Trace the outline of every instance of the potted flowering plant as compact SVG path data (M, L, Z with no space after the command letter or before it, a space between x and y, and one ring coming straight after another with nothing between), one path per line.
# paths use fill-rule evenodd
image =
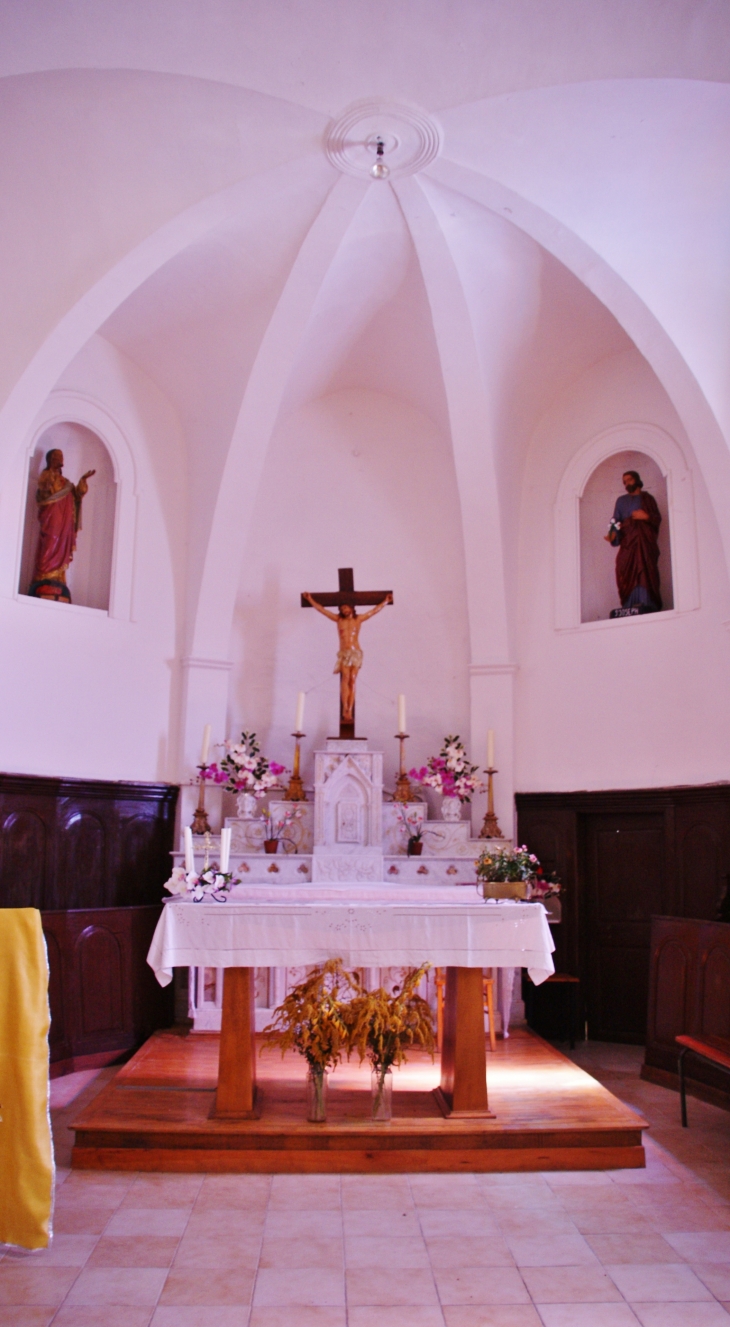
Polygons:
M171 876L163 887L173 895L189 895L193 902L212 901L225 903L232 884L241 882L235 879L232 872L222 872L215 863L199 872L187 872L184 866L174 866Z
M428 1002L416 993L418 985L430 965L426 963L407 971L400 986L395 986L391 995L382 988L369 992L358 982L357 993L346 1007L346 1016L349 1027L349 1051L357 1050L361 1064L366 1055L371 1064L372 1119L383 1121L390 1120L392 1113L392 1066L401 1064L407 1057L407 1049L416 1044L433 1055L435 1044L432 1012Z
M264 1030L264 1047L277 1046L283 1054L293 1048L305 1057L308 1067L307 1098L307 1118L312 1122L324 1122L326 1118L326 1073L335 1067L349 1047L348 1005L341 999L341 993L353 989L353 979L343 968L341 959L337 958L316 966L304 981L291 989L281 1005L276 1008L272 1022Z
M425 767L409 771L410 778L434 789L442 795L442 817L447 820L457 820L461 818L461 803L468 803L474 793L482 789L482 782L477 776L478 766L471 764L460 736L446 736L440 754L429 757Z
M400 830L407 835L406 854L420 856L423 848L422 836L423 830L423 823L416 812L407 812L403 806L397 806L397 814Z
M286 767L268 759L263 755L255 732L243 731L239 742L234 743L229 740L225 742L225 754L217 768L225 775L225 790L237 794L239 798L239 814L252 814L251 799L259 800L273 789L280 786L279 779L286 771Z
M265 826L264 851L270 854L276 854L280 842L292 844L292 849L296 849L296 843L286 831L291 827L294 821L301 819L302 815L302 809L297 805L286 810L282 816L275 818L270 812L266 812L263 818Z
M530 853L525 844L514 849L485 847L475 865L478 881L478 887L484 898L539 898L548 897L550 893L560 893L560 886L556 881L546 882L539 860L535 854Z

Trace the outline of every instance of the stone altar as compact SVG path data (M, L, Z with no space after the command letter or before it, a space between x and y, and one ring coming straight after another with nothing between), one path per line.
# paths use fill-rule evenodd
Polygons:
M471 838L469 821L428 820L425 802L398 804L383 799L383 753L369 750L367 739L329 738L325 750L314 753L314 800L297 804L301 817L290 824L276 856L264 854L265 829L261 816L225 818L225 825L232 829L231 869L248 883L285 885L328 882L375 883L470 886L476 885L475 863L485 841ZM216 1031L221 1027L222 969L193 968L189 973L188 1008L195 1030ZM256 969L256 1027L261 1031L290 986L306 975L298 969ZM499 1031L509 1027L514 971L500 972L496 1017ZM422 856L408 856L400 816L404 812L422 824ZM392 985L401 978L399 970L367 971L368 984ZM292 807L291 803L270 796L266 807L276 825ZM435 987L432 972L424 984L424 996L435 1003ZM211 836L209 848L211 860L218 859L220 837ZM202 866L203 838L194 838L196 865ZM511 845L507 839L490 841L494 847ZM519 999L512 1018L523 1016ZM174 854L176 864L184 859L182 852Z

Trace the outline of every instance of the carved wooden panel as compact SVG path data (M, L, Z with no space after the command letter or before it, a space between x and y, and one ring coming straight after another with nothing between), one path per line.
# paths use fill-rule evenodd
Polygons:
M674 1037L683 1033L696 1036L715 1035L730 1038L730 925L683 918L659 917L652 921L651 948L650 998L645 1059L646 1074L649 1078L654 1070L676 1075L678 1051ZM710 1066L688 1056L687 1067L688 1076L728 1096L727 1078Z
M105 895L106 867L106 840L105 827L98 816L88 811L74 810L69 814L64 814L61 822L60 853L61 871L65 877L76 881L75 892L77 907L94 907L107 903Z
M43 905L44 897L46 854L46 830L42 817L34 811L19 809L6 814L0 823L0 873L6 882L7 896L5 906L16 907L31 906L39 908Z
M730 1038L730 945L724 934L718 939L711 939L708 946L703 945L700 957L700 995L699 999L700 1015L700 1033L726 1038Z
M159 906L43 912L42 917L49 955L51 1022L51 1063L64 1072L89 1063L108 1063L138 1046L157 1028L168 1026L173 1022L172 987L160 988L146 960L154 929L161 911Z
M125 1027L122 987L122 960L120 940L108 927L94 923L83 930L76 941L75 964L79 979L80 1011L80 1031L84 1040L102 1034L106 1036L124 1033Z

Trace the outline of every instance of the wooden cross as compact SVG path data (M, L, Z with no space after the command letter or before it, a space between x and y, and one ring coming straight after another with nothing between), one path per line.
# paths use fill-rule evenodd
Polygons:
M392 602L392 591L355 591L353 568L338 569L339 590L335 592L312 593L312 597L321 608L341 608L347 605L354 609L358 606L373 605L382 605L385 601ZM354 681L360 666L354 668L352 680L353 694L352 706L349 715L345 716L343 705L343 687L341 684L340 705L340 738L355 738ZM313 606L303 593L301 599L301 606L307 607ZM341 683L344 676L339 667L335 670L341 672Z

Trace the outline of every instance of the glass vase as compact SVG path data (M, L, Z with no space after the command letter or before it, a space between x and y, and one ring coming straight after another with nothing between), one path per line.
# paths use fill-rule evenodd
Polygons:
M373 1068L371 1072L371 1087L372 1119L376 1121L387 1122L392 1119L392 1101L393 1077L390 1068L384 1071Z
M317 1123L326 1121L327 1075L323 1069L315 1069L310 1066L307 1077L307 1121Z

